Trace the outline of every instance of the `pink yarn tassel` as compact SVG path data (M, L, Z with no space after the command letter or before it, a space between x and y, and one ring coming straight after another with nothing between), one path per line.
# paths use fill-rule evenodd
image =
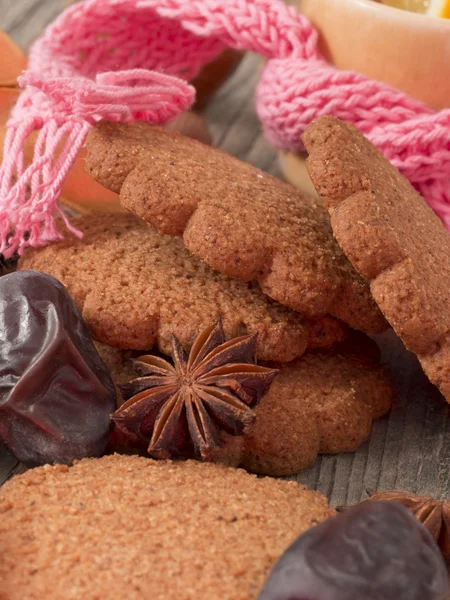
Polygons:
M186 82L226 47L260 53L268 59L256 92L256 107L267 137L277 148L302 150L301 135L310 121L324 114L332 114L355 124L415 184L450 230L450 110L434 112L399 91L355 73L336 70L325 62L317 47L318 36L308 20L278 0L89 0L72 6L57 19L31 49L28 70L20 80L25 89L12 113L5 142L4 162L0 169L0 251L7 256L28 246L38 246L61 238L53 217L59 213L69 229L78 235L56 206L63 183L91 126L101 118L126 122L136 119L162 124L173 119L192 104L195 92ZM32 164L24 165L24 145L29 135L40 128Z
M182 78L174 75L195 76L207 58L212 58L224 48L218 41L205 40L197 41L192 35L184 32L180 24L160 17L148 8L136 10L136 2L128 1L89 0L66 10L31 50L28 70L19 79L19 84L26 88L12 112L4 145L4 160L0 170L0 252L7 258L17 251L21 254L27 246L37 247L63 238L56 226L55 215L59 215L69 230L76 235L81 236L57 205L64 181L73 165L91 127L101 119L125 122L145 120L155 124L166 124L188 109L195 100L195 90ZM29 136L38 131L31 165L24 165L24 147ZM143 63L149 68L138 68Z
M6 159L0 173L0 240L3 254L7 259L18 249L22 250L28 246L41 246L61 238L56 229L54 217L55 211L62 217L69 230L76 234L77 230L71 227L66 217L56 205L64 181L83 143L89 127L88 123L69 121L61 128L56 121L50 120L42 126L36 141L33 161L28 167L24 168L22 148L18 147L18 141L26 139L35 129L35 125L32 121L11 127L4 149ZM58 155L57 146L64 141L65 136L66 140ZM10 224L15 223L15 228L10 236Z
M81 232L71 226L66 216L57 205L64 182L75 161L90 128L100 118L127 122L137 119L144 119L154 123L165 123L175 118L190 107L195 97L195 90L183 81L170 75L135 69L118 73L103 73L97 76L95 82L83 77L73 78L58 77L44 80L29 72L19 79L20 84L34 86L52 100L52 117L43 119L36 117L22 121L16 117L11 120L4 150L5 159L0 171L0 250L5 257L9 257L16 251L22 252L28 246L37 247L62 238L57 230L54 215L59 213L69 231L81 237ZM37 129L41 129L35 144L33 162L24 169L23 147L28 137ZM11 223L15 226L11 234Z

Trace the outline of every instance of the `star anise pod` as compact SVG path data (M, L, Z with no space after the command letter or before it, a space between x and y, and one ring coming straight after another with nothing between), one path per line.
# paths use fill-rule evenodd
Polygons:
M253 421L255 416L252 408L268 390L276 374L276 370L257 365L255 359L257 334L242 336L226 342L221 322L204 330L196 339L188 354L178 339L172 335L172 352L173 364L158 356L145 355L132 362L140 377L119 387L126 401L111 417L121 431L147 442L149 455L158 458L197 457L210 461L215 448L221 446L220 431L224 431L232 435L241 435Z
M394 491L396 492L380 492L372 493L368 499L363 502L385 500L398 502L411 511L428 530L431 534L438 544L445 559L450 565L450 501L444 500L437 500L431 497L420 496L412 493Z

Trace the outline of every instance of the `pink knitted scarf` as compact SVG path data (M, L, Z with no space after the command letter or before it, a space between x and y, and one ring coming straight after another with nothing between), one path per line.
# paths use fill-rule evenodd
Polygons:
M12 112L5 141L4 160L0 170L0 250L6 257L29 246L40 246L62 237L55 224L55 215L59 214L73 233L81 235L70 223L57 204L65 177L72 166L90 128L101 119L128 122L139 118L156 124L166 123L191 106L195 93L187 81L226 47L256 52L268 58L256 92L256 108L267 137L276 147L291 150L302 149L301 136L307 124L320 115L331 114L353 123L408 177L450 229L450 110L435 112L391 87L353 72L338 71L324 61L317 48L318 36L308 20L277 0L86 0L69 8L50 26L31 49L28 68L18 81L25 89ZM24 145L26 138L39 129L32 164L24 164Z

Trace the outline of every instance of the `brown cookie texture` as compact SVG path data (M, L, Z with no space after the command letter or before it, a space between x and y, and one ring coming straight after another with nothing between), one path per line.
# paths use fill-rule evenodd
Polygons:
M188 600L251 600L256 599L272 566L290 543L301 533L334 514L323 496L293 482L256 477L239 470L217 465L193 462L158 462L140 457L112 455L98 459L85 459L72 466L46 466L28 471L6 483L0 492L0 578L3 592L9 600L95 600L112 597L134 600L173 600L181 598Z
M309 465L322 453L330 454L355 451L369 436L373 421L381 417L390 409L394 394L390 375L377 359L377 347L368 337L356 335L343 344L330 350L310 350L302 357L286 364L270 363L280 370L269 391L255 408L256 418L244 437L225 436L223 447L218 450L214 460L232 466L241 466L253 473L276 476L294 475ZM124 360L121 368L118 362L116 373L121 382L128 381L136 377L128 362ZM99 348L100 354L107 364L108 349ZM127 453L127 448L118 448Z
M279 476L296 474L314 461L318 454L331 454L354 451L369 437L373 421L381 417L390 409L394 394L390 376L380 364L371 359L342 346L341 350L319 351L309 351L302 358L281 366L279 372L268 393L255 409L256 417L245 438L241 466L254 473Z
M135 377L135 372L131 364L132 353L129 351L125 351L97 341L94 344L98 352L108 369L115 384L120 385L129 381Z
M267 295L294 310L309 315L333 314L351 325L369 332L378 332L386 328L386 323L371 296L366 282L358 275L334 240L326 210L318 200L302 195L289 185L222 152L180 135L142 123L122 124L103 122L94 128L87 142L88 156L86 163L89 174L104 186L120 194L123 206L165 234L182 237L187 249L218 271L228 276L246 281L257 281Z
M172 333L184 344L189 345L198 332L221 318L226 336L230 338L251 332L258 331L258 358L266 360L291 360L303 354L307 347L328 346L345 338L347 329L343 323L329 316L308 319L268 298L255 283L233 280L215 271L187 251L179 238L164 236L144 222L130 214L105 215L98 213L84 216L72 222L85 234L82 240L72 237L48 247L26 251L19 268L38 270L53 275L65 285L80 308L83 316L95 339L112 346L127 350L148 350L155 345L165 354L170 354Z
M135 377L135 373L131 362L132 352L122 350L94 340L94 344L99 354L109 371L112 379L115 385L116 393L116 403L119 407L123 402L123 396L118 386L129 381Z
M427 375L450 402L450 235L437 216L410 184L355 127L331 117L322 117L309 126L304 135L304 143L309 153L308 168L312 179L324 203L330 211L333 230L336 238L348 257L364 278L371 281L371 292L383 313L409 350L416 353Z

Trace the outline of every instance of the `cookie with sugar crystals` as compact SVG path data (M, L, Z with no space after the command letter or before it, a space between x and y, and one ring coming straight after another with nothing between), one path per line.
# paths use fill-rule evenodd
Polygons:
M20 263L20 269L34 269L53 275L65 285L78 305L87 324L96 340L122 349L147 350L156 345L164 354L170 354L171 335L175 334L183 344L189 345L198 332L221 318L226 336L230 338L258 331L258 359L288 361L302 355L307 347L327 347L343 339L348 331L345 324L329 316L306 318L267 297L255 283L231 279L215 271L186 250L179 238L162 235L143 221L130 214L107 215L98 213L84 216L73 222L86 234L82 240L73 236L44 248L27 250Z
M151 224L164 234L182 237L187 249L224 275L246 281L257 281L267 295L292 309L307 315L331 314L367 332L379 332L387 326L371 296L367 283L358 275L334 240L327 212L318 200L301 195L289 185L229 155L178 134L171 133L144 123L123 124L102 122L93 129L87 142L88 156L86 163L89 174L104 186L120 194L122 203L126 208Z
M218 465L193 462L157 462L142 457L113 455L93 460L85 459L72 466L45 466L14 477L0 489L0 577L2 592L10 600L45 598L49 600L91 600L112 597L134 600L154 599L221 600L256 599L274 563L298 535L334 514L323 496L294 482L255 477L239 470Z
M450 403L450 234L422 197L388 160L354 127L331 116L321 118L309 125L304 135L304 142L309 154L308 167L312 180L331 215L331 224L337 241L362 276L369 280L372 294L384 315L409 349L417 355L428 376Z

